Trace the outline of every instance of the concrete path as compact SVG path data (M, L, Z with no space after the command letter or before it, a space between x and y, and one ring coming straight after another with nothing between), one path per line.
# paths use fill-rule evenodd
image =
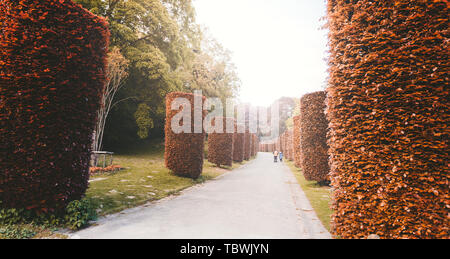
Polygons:
M257 158L239 169L233 171L217 179L184 191L181 195L169 198L137 208L127 210L122 213L105 217L99 220L97 225L72 234L71 238L118 238L133 239L137 238L158 239L277 239L286 238L300 239L319 238L332 238L318 219L310 204L293 175L286 165L279 163L273 163L273 158L271 154L259 153Z

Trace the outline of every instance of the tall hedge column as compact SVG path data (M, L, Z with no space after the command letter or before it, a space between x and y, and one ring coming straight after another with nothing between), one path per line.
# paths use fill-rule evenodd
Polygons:
M300 116L296 116L292 119L294 120L293 147L293 153L295 165L296 167L301 168L301 152L300 147L301 149L300 140L300 134L301 124Z
M288 130L287 132L286 143L286 158L291 161L293 160L293 132L292 130Z
M243 162L244 160L244 152L245 138L245 134L243 133L238 133L237 130L234 134L234 138L233 157L233 161L236 162Z
M249 160L251 159L251 152L252 140L252 136L248 129L247 129L244 135L244 160L248 161Z
M300 139L301 149L301 165L305 179L316 181L323 184L329 181L329 174L328 153L327 134L328 122L325 113L325 100L326 96L325 92L322 91L304 95L300 101L300 105L301 121L300 125L301 131Z
M233 129L235 121L234 118L217 118L223 121L224 129L224 133L216 133L216 132L209 134L208 139L208 161L219 166L223 165L228 166L232 166L233 160L233 155L234 133L226 133L225 125L233 125Z
M328 0L329 35L331 51L330 62L330 76L328 92L328 117L330 121L330 142L332 184L334 188L334 234L344 238L363 238L375 233L383 238L450 238L449 147L450 132L449 73L450 62L449 53L449 1L376 1L362 0L356 1Z
M4 208L23 208L39 212L49 212L62 210L71 201L82 198L88 186L90 153L93 133L105 80L106 57L109 35L106 21L94 15L71 1L39 0L2 0L0 4L0 169L0 206Z
M207 113L203 109L203 104L205 101L205 96L198 96L188 93L175 92L173 93L169 93L166 97L166 113L165 136L165 153L164 155L166 167L172 171L175 175L196 179L201 175L203 169L204 149L204 142L206 134L203 128L203 121ZM172 103L180 99L177 98L181 98L187 101L190 105L191 112L190 116L191 122L191 129L187 132L175 133L172 129L172 125L171 124L173 117L180 113L183 108L178 106L181 110L172 110ZM201 133L195 133L195 119L200 113L201 118ZM195 105L195 98L201 99L200 104ZM185 126L186 121L180 122Z

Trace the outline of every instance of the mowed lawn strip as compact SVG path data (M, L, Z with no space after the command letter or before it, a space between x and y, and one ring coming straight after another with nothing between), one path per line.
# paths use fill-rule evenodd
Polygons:
M90 186L87 192L86 196L97 209L97 211L100 216L119 212L125 209L131 208L142 205L148 202L158 200L178 193L185 189L204 182L211 180L242 165L239 163L235 164L231 167L219 168L205 160L203 172L202 176L198 179L194 180L173 175L165 168L163 155L164 146L160 142L145 150L141 150L130 154L114 155L114 163L121 166L126 169L116 173L109 173L92 176L90 180Z
M331 197L331 188L329 187L320 186L317 182L313 181L307 181L304 177L300 169L296 167L293 161L286 161L286 163L294 174L297 180L311 204L317 215L320 220L327 230L330 231L330 227L332 211L330 207Z

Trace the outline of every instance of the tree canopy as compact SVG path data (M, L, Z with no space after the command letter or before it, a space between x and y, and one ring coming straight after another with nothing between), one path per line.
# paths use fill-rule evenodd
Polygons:
M105 147L112 148L138 142L143 138L161 136L163 132L165 109L165 97L169 92L182 91L203 90L204 95L208 97L217 97L223 99L236 96L240 84L235 67L231 60L231 54L227 50L196 23L194 7L191 0L78 0L74 0L93 13L107 18L111 32L111 45L118 48L129 62L129 74L124 86L116 96L117 105L113 107L105 129Z

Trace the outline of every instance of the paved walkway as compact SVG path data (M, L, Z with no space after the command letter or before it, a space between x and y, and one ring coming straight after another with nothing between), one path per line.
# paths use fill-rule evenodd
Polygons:
M279 163L273 163L273 155L266 153L259 153L257 158L244 166L217 179L185 191L179 196L169 198L137 208L127 210L122 213L105 217L99 220L97 225L73 234L71 238L127 238L170 239L174 238L187 239L238 239L327 238L331 237L316 216L295 178L286 165Z

